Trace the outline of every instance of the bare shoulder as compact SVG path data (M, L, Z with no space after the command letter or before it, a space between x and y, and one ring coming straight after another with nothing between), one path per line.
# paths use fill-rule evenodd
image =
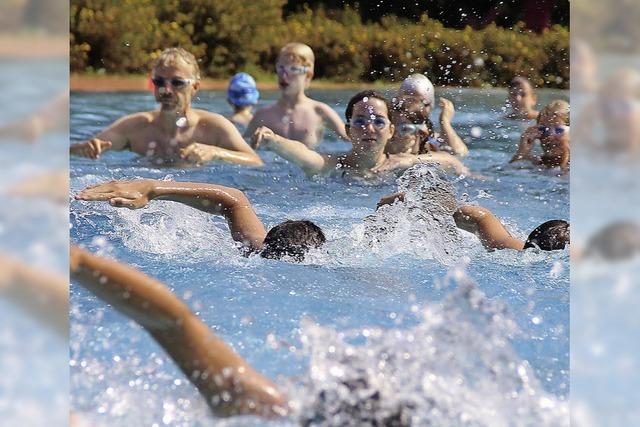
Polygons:
M323 102L315 100L311 100L311 105L317 113L321 115L325 115L329 114L333 112L333 109L327 104Z
M207 111L203 110L192 110L197 114L199 126L205 126L211 128L227 128L231 126L235 127L230 121L229 119L220 114Z
M139 128L143 126L151 124L154 120L157 113L153 111L149 111L145 112L139 112L131 114L125 116L120 118L114 122L112 126L116 126L125 129L135 128Z

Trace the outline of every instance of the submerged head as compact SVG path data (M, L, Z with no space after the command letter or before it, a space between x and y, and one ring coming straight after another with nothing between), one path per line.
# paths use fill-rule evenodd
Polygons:
M570 243L570 225L567 221L561 220L550 220L540 225L533 230L528 237L524 245L523 249L526 249L535 247L547 251L564 249L566 245Z
M154 88L154 93L156 100L162 104L162 108L175 109L183 109L189 106L192 98L198 90L200 82L200 73L196 58L189 52L182 48L167 48L155 59L152 69L152 81Z
M432 82L423 74L417 73L409 76L404 80L400 87L399 94L400 99L404 99L408 101L414 101L420 104L420 108L427 117L433 109L435 101L435 91Z
M520 110L524 111L533 110L537 101L537 97L530 82L525 77L514 77L509 83L508 87L509 93L508 102L512 109L519 111Z
M303 261L306 254L309 250L320 247L326 242L326 238L321 228L310 221L303 220L293 221L289 220L279 224L270 229L264 240L264 245L261 254L262 257L272 259L280 259L284 257L290 257L299 262Z
M308 87L314 74L314 67L315 57L313 51L308 45L300 43L288 43L279 52L276 62L276 71L278 78L279 87L285 93L295 93Z
M345 111L346 125L346 131L352 142L354 150L359 152L378 151L384 150L385 146L394 133L394 127L390 120L391 107L389 101L381 94L375 91L369 90L365 90L354 95L348 103Z
M230 80L227 95L228 103L235 107L241 107L252 106L256 104L259 98L259 92L257 88L256 83L252 76L246 73L242 72L234 75Z

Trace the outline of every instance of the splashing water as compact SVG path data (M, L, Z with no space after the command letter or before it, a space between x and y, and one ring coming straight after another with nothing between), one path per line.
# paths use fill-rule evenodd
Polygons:
M441 303L427 305L422 311L418 325L405 329L386 329L368 328L338 332L333 329L320 326L308 320L302 321L303 352L310 357L310 375L297 384L290 384L289 396L296 396L293 406L300 423L307 426L497 426L569 426L569 409L567 403L544 391L527 362L518 358L509 341L518 332L515 323L508 317L503 303L489 300L463 272L456 272L457 288ZM411 311L419 313L415 305Z

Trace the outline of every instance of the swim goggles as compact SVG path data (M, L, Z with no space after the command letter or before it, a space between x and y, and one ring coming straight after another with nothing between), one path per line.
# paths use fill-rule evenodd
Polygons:
M187 79L179 78L175 77L170 79L162 77L152 77L151 81L155 87L165 87L168 82L173 88L178 89L182 88L192 83L195 81L191 79Z
M549 128L551 127L542 126L538 126L538 129L542 137L547 137L553 134L556 135L561 135L570 130L570 126L559 125Z
M276 72L279 74L302 75L308 72L310 68L306 66L294 65L276 65Z
M419 131L426 132L428 131L428 127L425 123L419 124L410 124L406 123L400 125L396 127L396 131L400 136L404 136L410 134L414 134Z
M376 129L380 130L385 128L389 124L389 120L383 117L375 116L372 118L357 117L349 122L350 125L356 127L364 128L370 124L372 124Z

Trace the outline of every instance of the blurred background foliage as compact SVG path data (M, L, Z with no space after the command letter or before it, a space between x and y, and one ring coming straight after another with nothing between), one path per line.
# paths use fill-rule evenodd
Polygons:
M527 76L536 86L567 88L569 83L569 44L568 13L562 14L562 1L544 0L535 3L543 4L529 24L521 13L528 0L505 2L448 2L437 0L430 2L379 1L374 2L295 2L283 0L254 0L248 3L229 0L72 0L70 9L71 67L72 72L147 73L151 62L163 48L178 45L190 50L199 59L203 75L214 78L226 78L238 71L246 71L261 79L273 80L274 62L279 49L289 41L300 41L311 46L316 56L315 78L343 82L398 81L414 72L424 72L439 85L486 86L504 85L515 75Z

